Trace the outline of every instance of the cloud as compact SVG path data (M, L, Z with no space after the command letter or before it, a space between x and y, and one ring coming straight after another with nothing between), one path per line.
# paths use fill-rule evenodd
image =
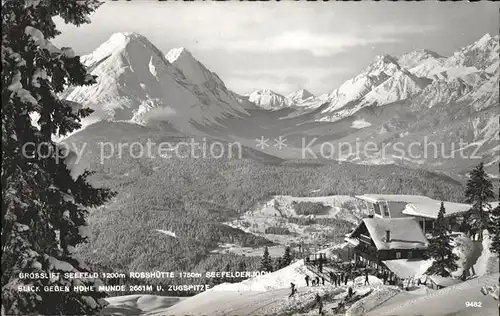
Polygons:
M225 48L230 51L255 52L263 53L268 52L304 51L309 51L315 56L329 56L357 46L363 46L381 43L390 43L398 41L394 38L378 36L376 37L366 37L344 34L313 33L306 30L297 30L293 31L286 31L278 35L264 38L254 39L238 39L227 42Z
M305 29L299 29L292 31L285 31L280 34L263 38L251 39L234 39L227 42L225 48L230 51L255 52L262 53L294 51L308 51L318 57L329 56L358 47L386 43L395 43L404 41L404 35L419 34L435 31L437 28L431 25L419 25L415 26L411 25L398 26L392 25L378 25L372 26L368 25L368 30L362 34L336 33L312 32Z
M160 107L154 108L147 112L146 113L143 118L145 122L151 123L152 122L163 121L167 120L172 119L177 115L176 111L172 108L167 106L165 107Z
M414 25L405 25L383 24L379 24L377 25L368 25L370 32L379 36L398 36L418 34L424 34L428 32L435 32L440 29L435 25L426 24Z

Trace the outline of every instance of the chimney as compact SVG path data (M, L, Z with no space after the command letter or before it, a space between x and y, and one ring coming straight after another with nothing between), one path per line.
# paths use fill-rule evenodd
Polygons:
M390 242L391 240L390 230L386 230L386 242Z

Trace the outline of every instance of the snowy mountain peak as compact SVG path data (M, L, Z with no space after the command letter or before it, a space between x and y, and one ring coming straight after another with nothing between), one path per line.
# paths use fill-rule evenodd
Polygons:
M248 94L247 95L249 101L252 102L259 107L268 110L275 110L290 106L289 101L284 96L273 91L269 89L260 89Z
M444 57L433 51L425 49L418 49L402 55L398 57L397 62L403 67L409 69L421 64L425 61L428 60L442 59Z
M395 64L397 65L398 63L396 58L388 54L385 54L381 55L377 55L372 63L372 65L375 64Z
M467 46L463 48L461 52L468 51L485 51L489 52L494 51L498 51L499 43L499 35L497 35L493 37L488 33L487 33L479 39L472 44Z
M93 52L81 59L91 73L97 76L97 84L92 86L72 87L65 91L64 96L67 100L84 104L96 110L89 119L93 121L105 120L128 121L143 124L152 119L159 120L175 121L180 129L189 128L192 121L203 125L220 124L218 120L231 116L236 117L246 113L232 93L226 89L224 84L216 74L212 73L194 58L178 58L192 55L184 49L175 50L177 58L174 63L170 63L161 51L157 48L145 37L137 33L125 32L114 34Z
M478 46L483 46L487 44L492 38L490 34L488 33L487 33L483 36L477 41L474 43Z
M312 93L305 89L301 89L292 93L287 96L287 99L289 99L296 100L294 99L300 100L304 100L314 96Z
M135 32L118 32L111 35L110 39L145 39L145 36Z
M266 89L268 88L264 89L260 89L255 91L256 93L265 94L278 94L276 93L270 89Z
M118 32L120 33L115 33L111 35L109 39L96 50L98 51L105 47L113 48L116 50L123 49L131 43L142 43L150 48L154 46L146 37L138 33L132 32Z
M153 55L155 59L163 59L161 51L154 46L145 36L134 32L120 32L112 34L108 40L102 44L90 54L82 57L82 62L92 70L95 67L103 61L111 57L115 58L117 63L114 67L120 67L132 60L146 58L143 56L149 56L151 61Z
M362 74L373 76L378 76L383 73L387 75L391 75L401 68L399 64L396 59L390 55L386 54L377 56L374 60L365 70Z
M315 97L312 93L305 89L301 89L299 90L294 92L290 94L286 97L289 103L290 104L296 106L301 106L310 101L312 101Z

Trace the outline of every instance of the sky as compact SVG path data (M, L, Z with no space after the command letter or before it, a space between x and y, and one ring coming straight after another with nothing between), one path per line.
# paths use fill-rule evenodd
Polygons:
M55 45L73 47L78 54L83 55L91 52L116 32L136 32L145 36L165 54L172 48L184 47L209 69L219 75L229 89L241 94L245 94L257 89L269 89L284 95L303 88L317 95L330 92L347 80L359 74L377 55L386 54L397 56L416 49L425 48L446 56L475 41L487 33L495 36L499 31L499 4L492 2L304 2L283 1L279 2L164 2L138 0L134 1L107 1L89 17L92 22L78 27L67 25L60 19L56 19L56 23L62 34L53 40Z

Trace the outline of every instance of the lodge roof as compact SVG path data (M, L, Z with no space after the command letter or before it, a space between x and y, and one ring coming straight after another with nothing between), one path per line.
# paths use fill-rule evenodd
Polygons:
M402 202L407 203L402 213L411 216L418 216L436 219L442 202L425 196L413 195L400 195L378 194L364 194L355 197L359 199L374 203L385 201L390 202ZM471 205L451 202L444 202L444 206L446 211L445 216L449 216L455 214L465 212L470 209Z
M429 260L413 259L398 259L396 260L389 260L383 261L387 268L394 272L398 277L403 278L409 278L416 277L424 275L431 263Z
M412 217L405 218L382 219L376 218L365 218L360 225L365 225L375 245L378 250L399 249L424 249L428 247L428 242L418 222ZM386 241L386 231L390 231L390 240ZM354 237L359 227L357 227L349 237Z
M429 278L434 284L441 286L446 287L457 284L462 282L461 280L452 278L450 277L444 277L437 275L430 275Z

